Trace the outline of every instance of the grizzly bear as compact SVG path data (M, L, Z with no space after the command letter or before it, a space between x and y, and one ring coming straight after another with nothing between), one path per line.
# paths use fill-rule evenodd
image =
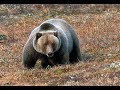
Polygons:
M65 21L61 19L51 19L44 21L44 22L33 30L30 35L29 38L26 43L23 49L23 63L24 67L28 68L33 68L35 66L37 59L40 59L41 61L42 68L46 68L48 65L52 66L60 64L65 64L77 62L80 60L82 60L81 58L81 54L80 49L79 40L74 30L71 25L70 25Z

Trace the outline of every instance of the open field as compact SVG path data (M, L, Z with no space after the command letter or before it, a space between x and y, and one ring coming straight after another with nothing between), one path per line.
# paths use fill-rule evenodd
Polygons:
M106 11L102 13L98 14L92 14L90 13L73 15L63 14L58 15L54 16L47 15L43 15L40 13L35 14L31 15L25 15L11 16L11 18L6 19L6 21L0 23L0 33L4 33L7 37L7 40L2 41L0 44L0 85L3 86L8 86L6 85L15 86L19 85L30 86L28 85L37 86L87 86L87 85L91 86L95 85L96 86L120 86L120 13L116 10L112 10L110 11ZM45 70L41 68L39 59L34 69L29 70L24 68L22 65L22 61L21 56L23 47L29 36L31 31L42 22L45 20L53 17L57 18L61 18L65 20L71 24L74 27L77 34L80 39L82 58L84 59L78 63L64 66L64 65L60 66L56 66L52 68L48 69ZM4 23L7 22L6 24Z

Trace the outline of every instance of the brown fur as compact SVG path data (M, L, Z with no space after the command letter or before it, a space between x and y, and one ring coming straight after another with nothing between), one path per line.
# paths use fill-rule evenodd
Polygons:
M48 34L43 34L43 37L42 35L39 39L38 37L37 44L37 50L39 50L39 52L44 53L42 54L48 55L49 51L50 52L56 51L54 50L58 47L57 46L58 41L56 36L53 35L55 34L50 34L46 33Z
M34 29L31 33L28 40L25 45L23 49L23 63L25 67L30 68L34 67L35 64L38 58L42 59L41 60L41 64L43 68L46 68L48 65L53 66L57 64L65 64L77 62L80 60L81 60L81 55L80 51L79 40L74 30L66 21L59 19L51 19L44 22L39 26Z

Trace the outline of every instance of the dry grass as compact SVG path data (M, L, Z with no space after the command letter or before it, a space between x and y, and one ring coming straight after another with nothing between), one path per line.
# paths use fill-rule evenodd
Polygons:
M38 61L34 69L28 70L23 68L22 63L21 55L23 46L28 38L29 35L32 30L38 25L45 20L51 17L48 16L44 17L44 19L38 15L37 14L32 17L22 17L15 20L15 22L8 26L0 25L0 31L4 32L8 37L8 39L6 42L0 43L0 85L5 86L9 85L14 86L20 85L29 86L29 85L36 86L88 86L86 85L94 86L92 85L100 86L104 85L111 86L115 86L120 85L120 63L119 65L120 59L120 12L112 11L108 12L105 12L101 14L94 14L66 15L56 16L63 19L67 21L74 27L77 34L80 39L81 43L81 50L83 59L84 60L76 64L68 65L56 66L52 68L48 69L45 70L40 68L40 61ZM116 66L110 67L110 64L115 65L117 64L111 64L115 62L118 62L117 68Z

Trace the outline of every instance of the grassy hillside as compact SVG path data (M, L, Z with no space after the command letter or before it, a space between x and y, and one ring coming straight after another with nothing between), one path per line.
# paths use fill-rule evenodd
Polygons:
M35 86L88 86L86 85L94 86L92 85L99 86L119 86L120 84L120 12L115 9L111 9L105 11L101 13L83 13L85 14L80 13L73 15L75 14L65 14L63 13L59 14L53 12L48 14L44 14L40 12L33 14L23 14L7 16L3 16L1 17L0 28L0 33L2 33L7 36L7 40L2 41L0 44L0 85L3 86L12 85L10 86L22 85L26 86L30 85ZM65 20L68 22L75 28L75 32L76 32L80 40L81 44L81 51L83 59L83 60L76 64L57 66L45 70L41 68L40 64L40 60L38 60L36 65L34 69L29 70L24 68L22 65L22 60L21 56L23 47L29 36L31 31L42 22L50 18L60 18Z

